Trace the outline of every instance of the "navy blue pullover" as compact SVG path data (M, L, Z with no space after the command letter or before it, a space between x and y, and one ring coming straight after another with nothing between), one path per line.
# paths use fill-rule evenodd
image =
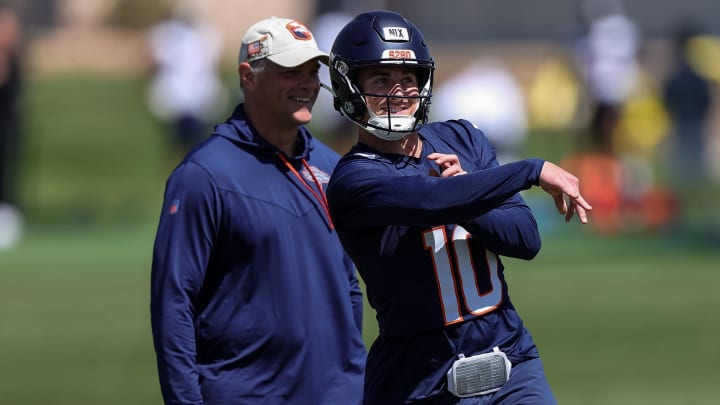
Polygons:
M366 351L361 336L362 298L353 264L343 250L318 187L325 187L340 156L312 137L304 126L299 129L299 142L294 156L286 156L256 133L240 104L226 122L218 125L211 137L189 153L168 179L154 247L151 283L151 321L162 393L167 404L360 404Z

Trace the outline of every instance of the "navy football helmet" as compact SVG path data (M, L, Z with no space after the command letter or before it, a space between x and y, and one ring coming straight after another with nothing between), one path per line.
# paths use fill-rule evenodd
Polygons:
M422 34L413 24L398 13L380 10L361 13L347 24L338 34L331 49L329 69L335 107L341 114L380 139L389 140L398 140L415 131L418 126L426 122L431 97L434 63ZM387 102L395 96L364 93L359 87L356 78L357 70L371 66L393 66L397 65L415 67L419 86L419 95L401 97L419 100L418 108L412 116L391 115L379 116L368 110L366 96L385 97ZM363 118L367 110L370 117L366 123Z

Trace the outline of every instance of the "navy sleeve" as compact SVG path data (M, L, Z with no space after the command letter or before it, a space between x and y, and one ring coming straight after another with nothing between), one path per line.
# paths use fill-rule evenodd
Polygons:
M362 332L364 304L362 291L360 287L355 265L349 255L345 254L344 256L344 260L348 274L350 285L350 291L354 320L359 332Z
M161 389L166 403L199 404L203 403L196 367L196 336L194 312L211 252L219 213L217 192L207 172L195 164L188 162L181 166L173 173L168 181L154 247L151 278L151 318L153 337L157 358Z
M544 160L540 159L530 159L493 168L475 171L466 175L444 178L418 175L408 176L398 176L396 171L391 171L380 162L363 156L352 156L338 165L328 186L328 198L338 226L345 229L360 229L386 225L429 226L452 223L465 223L489 211L516 193L537 184Z
M512 197L498 207L462 225L472 234L472 236L491 251L499 255L529 260L535 257L541 248L541 240L536 221L529 208L518 194Z

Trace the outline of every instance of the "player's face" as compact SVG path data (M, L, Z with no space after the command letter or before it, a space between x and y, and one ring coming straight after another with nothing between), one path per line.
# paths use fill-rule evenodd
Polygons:
M278 121L279 126L284 123L295 125L303 125L308 123L312 116L311 111L320 89L320 83L318 73L321 65L316 58L299 66L291 68L285 68L268 61L264 70L258 73L258 97L262 98L262 103Z
M366 96L366 102L369 110L378 116L397 115L409 116L415 113L419 104L419 86L416 73L414 68L401 66L389 66L387 67L371 67L360 70L357 75L357 81L360 88L364 93L383 96L376 97Z

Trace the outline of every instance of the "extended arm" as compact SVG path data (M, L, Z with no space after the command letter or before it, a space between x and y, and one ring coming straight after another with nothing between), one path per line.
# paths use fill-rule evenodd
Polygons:
M328 195L334 215L340 226L347 228L366 228L391 223L396 225L425 226L452 223L464 223L496 207L512 195L537 183L543 163L541 159L532 159L449 178L442 178L427 176L394 176L381 164L365 157L358 157L337 167L328 189Z

